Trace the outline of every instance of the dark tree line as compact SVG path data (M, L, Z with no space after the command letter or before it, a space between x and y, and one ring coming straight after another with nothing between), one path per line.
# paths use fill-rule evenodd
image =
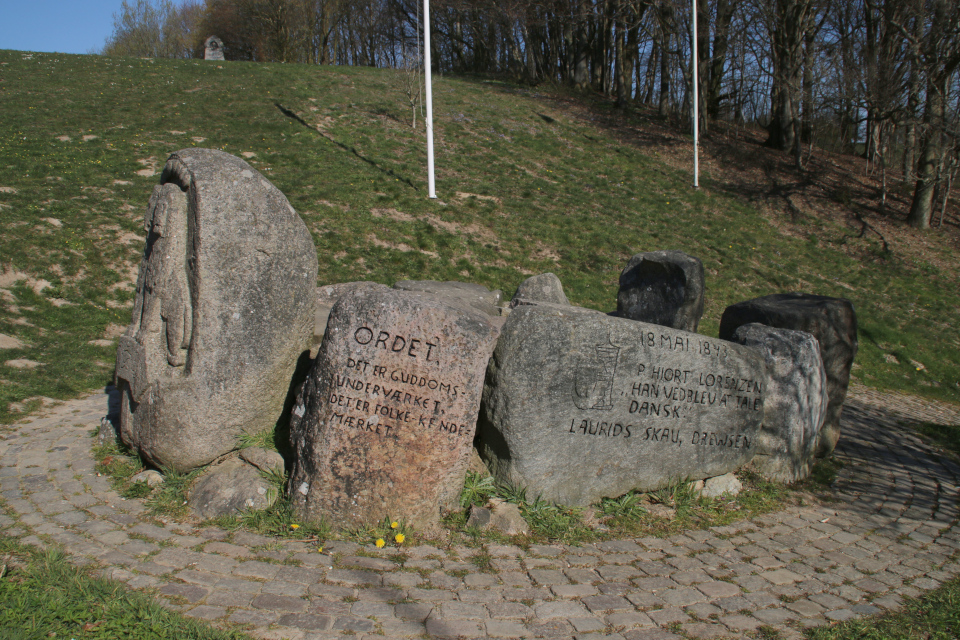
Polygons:
M701 131L718 121L759 123L767 128L768 144L792 155L799 169L811 144L865 156L882 178L884 200L888 180L912 184L914 194L909 223L925 229L944 208L960 158L960 2L950 0L432 0L432 61L436 72L508 75L521 82L562 84L611 96L620 107L642 103L670 116L686 119L691 111L691 16L697 4ZM167 0L126 0L104 53L177 57L202 56L204 39L213 33L223 39L227 59L410 68L418 62L423 3L416 0L193 0L177 6Z

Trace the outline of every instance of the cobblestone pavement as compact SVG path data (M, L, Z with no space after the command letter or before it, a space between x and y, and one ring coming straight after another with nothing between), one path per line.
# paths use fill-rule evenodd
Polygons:
M59 543L73 556L103 565L104 573L137 589L151 589L169 606L201 620L244 624L255 637L313 640L337 637L553 637L647 639L737 637L764 624L778 628L786 638L800 636L799 629L897 608L904 596L915 596L960 573L960 530L957 526L960 466L934 453L898 424L905 420L960 424L958 408L857 388L847 401L838 456L845 463L835 487L835 502L786 510L736 524L659 539L632 539L577 546L488 546L493 571L482 573L471 559L478 549L419 547L406 548L406 561L385 552L381 558L356 555L361 547L348 543L328 544L333 558L302 542L278 542L263 536L160 522L144 517L140 501L121 499L94 470L91 435L108 408L105 394L65 403L0 434L0 492L16 517L0 515L0 529L31 544Z

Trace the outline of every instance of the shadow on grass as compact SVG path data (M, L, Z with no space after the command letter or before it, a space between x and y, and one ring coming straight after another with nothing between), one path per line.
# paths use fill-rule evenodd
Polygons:
M360 160L388 176L403 182L416 191L420 191L418 187L414 185L410 179L396 174L393 170L385 168L380 165L375 161L361 155L355 148L338 141L328 134L322 133L308 123L292 110L285 107L279 103L274 103L278 110L285 116L292 119L305 127L312 132L328 140L341 149L350 153Z

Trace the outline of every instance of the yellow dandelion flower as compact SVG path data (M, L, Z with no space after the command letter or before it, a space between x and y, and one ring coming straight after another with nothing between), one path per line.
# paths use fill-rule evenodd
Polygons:
M397 544L401 544L405 541L405 536L401 533L400 533L395 536L395 540Z
M393 521L390 526L391 526L392 529L396 529L399 527L399 523L397 521Z
M290 527L292 530L296 530L300 528L300 525L298 524L291 524Z
M375 543L376 547L378 548L382 548L385 546L385 542L382 538L378 538Z

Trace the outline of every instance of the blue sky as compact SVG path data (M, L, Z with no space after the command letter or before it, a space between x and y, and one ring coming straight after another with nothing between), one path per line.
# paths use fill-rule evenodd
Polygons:
M113 14L119 11L122 0L0 0L0 49L9 49L83 54L100 49L113 30Z

